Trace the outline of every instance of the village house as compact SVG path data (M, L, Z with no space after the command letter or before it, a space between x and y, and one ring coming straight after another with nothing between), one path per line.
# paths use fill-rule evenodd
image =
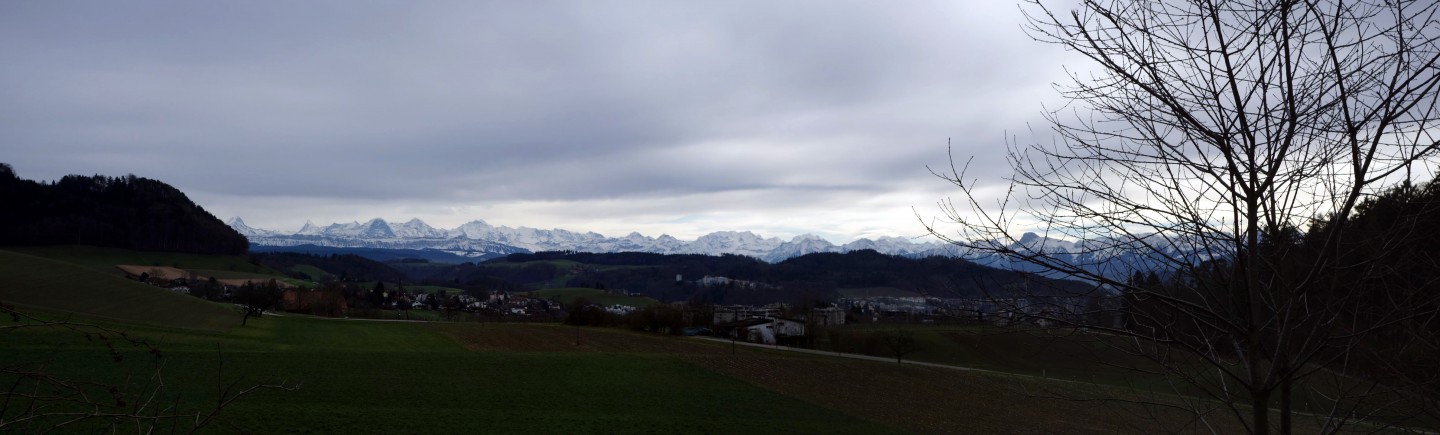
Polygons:
M715 324L715 330L723 337L730 337L747 341L768 344L797 339L805 336L806 326L804 321L774 317L766 318L752 318L731 322Z
M612 304L612 305L605 307L605 311L613 314L620 315L626 315L636 310L636 308L632 306L617 304Z
M811 327L820 327L838 325L844 325L846 312L838 307L831 306L822 308L814 308L808 313L807 322Z
M780 310L776 307L756 307L741 305L731 305L729 306L715 306L714 311L713 324L719 324L733 322L754 318L766 318L779 316Z

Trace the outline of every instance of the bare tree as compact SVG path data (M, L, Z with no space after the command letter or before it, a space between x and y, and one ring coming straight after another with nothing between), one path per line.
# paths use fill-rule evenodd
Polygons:
M918 343L910 331L902 329L898 327L893 330L888 330L877 333L877 338L888 352L895 357L897 364L902 363L903 356L914 352L920 350Z
M265 311L274 309L280 302L283 293L276 281L272 279L264 283L256 284L252 281L247 281L237 289L234 298L238 308L242 313L242 326L246 325L251 317L261 318Z
M1181 401L1212 432L1215 419L1228 416L1252 433L1291 432L1295 415L1302 415L1326 433L1354 423L1394 424L1413 414L1414 401L1435 400L1374 375L1373 366L1357 363L1356 347L1390 325L1435 314L1431 311L1369 309L1365 289L1344 288L1341 279L1371 272L1376 261L1343 254L1353 236L1348 222L1365 198L1433 167L1440 69L1440 2L1308 0L1168 1L1092 0L1065 14L1036 1L1025 7L1031 37L1081 54L1093 62L1093 71L1072 71L1068 82L1057 86L1071 104L1046 112L1054 142L1009 145L1010 186L998 196L953 159L947 169L931 171L958 187L961 199L941 201L942 222L927 221L928 230L977 259L1001 259L1049 274L1094 283L1096 295L1118 301L1100 306L1126 310L1124 323L1086 326L1133 340L1128 350L1149 357L1198 400ZM1056 304L1061 310L1013 309L1064 324L1079 324L1073 304ZM1162 271L1163 286L1131 279L1137 271ZM1389 237L1404 237L1412 228L1394 228ZM1304 396L1310 404L1300 411L1294 399Z
M137 348L145 352L150 370L137 376L109 376L94 374L78 374L54 367L48 360L0 361L0 432L44 433L49 432L107 432L130 431L137 433L171 432L194 433L214 423L224 409L246 396L264 390L295 390L301 386L283 381L242 386L239 380L225 380L223 353L216 367L214 401L202 406L184 402L178 390L165 375L166 357L159 347L144 339L101 325L63 320L49 320L23 313L14 306L0 303L0 314L9 317L10 325L0 325L0 334L12 334L24 329L58 330L78 336L105 349L113 363L117 364L116 374L126 372L124 348Z

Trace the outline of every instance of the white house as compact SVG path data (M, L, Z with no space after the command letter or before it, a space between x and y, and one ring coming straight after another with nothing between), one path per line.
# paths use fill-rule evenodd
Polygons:
M774 317L752 318L728 323L714 325L719 329L723 330L728 329L737 337L748 341L769 344L776 344L777 338L798 337L805 335L805 323L801 321Z

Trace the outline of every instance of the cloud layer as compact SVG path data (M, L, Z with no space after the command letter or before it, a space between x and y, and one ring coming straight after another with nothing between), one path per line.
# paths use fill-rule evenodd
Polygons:
M912 206L927 214L948 189L924 167L946 162L946 138L953 138L957 155L974 155L986 171L1001 165L1005 135L1038 121L1042 103L1055 99L1047 84L1062 77L1063 52L1029 41L1020 29L1022 16L1013 4L985 2L603 2L96 2L8 2L0 9L0 139L0 156L26 178L53 179L68 173L136 174L173 183L223 219L238 214L256 226L292 230L304 222L421 218L447 228L475 218L502 225L691 237L717 230L753 230L769 235L820 234L840 242L863 236L921 234Z

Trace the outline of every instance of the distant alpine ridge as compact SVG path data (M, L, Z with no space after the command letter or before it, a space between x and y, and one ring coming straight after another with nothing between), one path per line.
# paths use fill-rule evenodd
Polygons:
M869 249L884 254L915 258L938 256L962 258L981 265L1061 277L1011 255L970 251L939 241L918 242L899 237L863 238L841 245L836 245L820 237L808 234L797 236L788 241L775 237L766 238L749 231L719 231L686 242L668 235L652 237L633 232L623 237L609 237L593 232L580 233L561 229L544 230L525 227L492 226L481 220L472 221L453 229L437 229L418 219L396 224L377 218L364 222L338 223L322 226L308 222L296 233L285 233L249 227L238 217L228 222L229 226L248 238L251 244L269 247L302 247L306 245L334 248L362 248L412 250L436 250L460 257L480 260L512 254L548 251L567 251L601 253L622 252L643 252L669 254L743 255L774 263L813 253L842 253ZM1136 272L1161 269L1168 259L1181 259L1197 263L1210 258L1196 241L1177 241L1153 235L1137 239L1095 239L1071 241L1052 238L1026 232L1021 239L1006 246L1007 251L1017 254L1041 252L1099 275L1122 279ZM1142 248L1140 244L1153 244L1154 248Z
M287 233L250 227L240 217L229 220L228 225L249 239L252 244L264 246L298 246L307 245L349 248L431 249L471 258L486 258L517 253L549 251L603 252L646 252L666 254L734 254L748 256L772 263L811 253L839 253L868 249L886 254L910 257L953 256L952 246L938 241L916 242L900 237L882 237L874 240L862 238L841 246L814 235L801 235L786 241L776 237L765 238L748 231L725 231L710 233L692 241L684 241L668 235L650 237L633 232L623 237L609 237L593 232L580 233L562 229L545 230L523 227L493 226L481 220L475 220L453 229L437 229L416 218L403 223L391 223L377 217L365 222L337 223L321 226L308 222L297 232Z

